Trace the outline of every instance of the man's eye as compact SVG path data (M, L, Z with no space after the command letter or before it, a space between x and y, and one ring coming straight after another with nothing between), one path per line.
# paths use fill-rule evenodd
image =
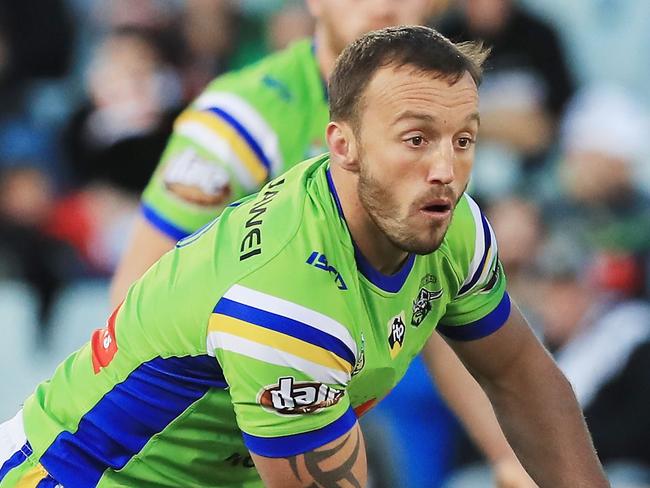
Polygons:
M421 136L414 136L408 139L408 141L410 141L412 145L417 146L421 146L424 142L424 138Z
M461 149L465 149L469 148L474 141L471 138L467 137L463 137L458 139L457 143L458 145Z

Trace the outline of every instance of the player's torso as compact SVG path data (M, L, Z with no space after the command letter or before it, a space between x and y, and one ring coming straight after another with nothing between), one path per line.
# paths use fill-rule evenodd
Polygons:
M353 406L359 416L374 406L391 391L404 375L411 361L421 350L444 314L447 304L457 289L456 280L445 256L441 253L427 258L416 258L405 280L378 280L374 277L369 277L357 272L357 291L361 305L355 315L361 338L359 349L365 356L355 370L349 389ZM408 261L404 267L411 267Z
M346 392L357 414L361 415L389 393L405 373L411 361L420 351L446 310L446 306L458 290L458 280L446 242L437 252L425 257L411 257L396 276L382 277L369 271L363 258L355 255L355 249L345 222L340 216L327 174L322 167L308 186L308 194L303 204L303 224L287 249L265 267L269 271L261 279L258 275L243 284L261 292L283 289L282 299L301 304L346 326L356 344L357 357ZM262 242L266 238L263 223L260 227ZM274 216L264 216L272 221ZM249 256L254 260L260 256Z
M228 272L217 274L213 268L216 232L191 246L180 246L168 253L131 288L125 301L106 327L93 333L91 341L67 359L56 371L51 381L41 384L24 405L25 432L34 450L34 456L63 486L127 486L150 487L207 486L259 486L260 482L237 427L225 379L214 356L207 353L206 344L207 327L212 310L229 279Z

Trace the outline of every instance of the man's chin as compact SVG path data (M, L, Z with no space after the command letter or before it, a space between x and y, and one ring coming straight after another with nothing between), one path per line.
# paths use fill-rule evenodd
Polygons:
M442 236L436 236L426 240L411 239L411 240L404 242L398 244L401 249L407 252L419 255L427 255L436 251L441 245L444 239L445 232Z

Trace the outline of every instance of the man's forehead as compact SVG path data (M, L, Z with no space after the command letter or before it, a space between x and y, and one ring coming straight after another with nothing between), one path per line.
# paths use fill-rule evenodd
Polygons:
M401 116L423 117L432 117L432 115L410 108L414 106L424 106L429 105L441 108L452 108L465 107L469 113L463 115L474 119L478 119L477 109L478 105L478 91L475 83L468 71L457 79L452 75L447 76L435 71L427 71L410 65L398 66L387 65L377 70L366 88L364 95L366 101L377 108L386 107L400 109L395 113Z

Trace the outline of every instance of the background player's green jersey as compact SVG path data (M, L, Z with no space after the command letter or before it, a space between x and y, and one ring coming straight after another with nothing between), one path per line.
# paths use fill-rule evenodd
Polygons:
M387 277L374 270L357 250L348 231L328 169L327 156L308 161L270 182L258 193L228 207L217 220L181 241L132 286L123 305L112 315L106 328L95 332L90 343L68 358L26 402L23 412L26 437L33 452L28 462L41 465L65 487L88 486L188 487L193 486L258 486L261 482L247 451L270 457L285 457L312 450L338 437L351 428L355 419L393 389L435 328L458 341L476 339L496 331L506 320L511 309L492 231L476 204L466 195L461 198L440 248L428 256L410 256L398 273Z
M143 195L142 206L144 215L152 225L176 240L186 236L211 220L222 211L226 204L256 191L271 178L279 175L300 161L325 152L324 131L328 121L328 111L326 89L316 61L312 41L304 40L245 69L227 74L214 80L176 121L173 133L159 165Z

